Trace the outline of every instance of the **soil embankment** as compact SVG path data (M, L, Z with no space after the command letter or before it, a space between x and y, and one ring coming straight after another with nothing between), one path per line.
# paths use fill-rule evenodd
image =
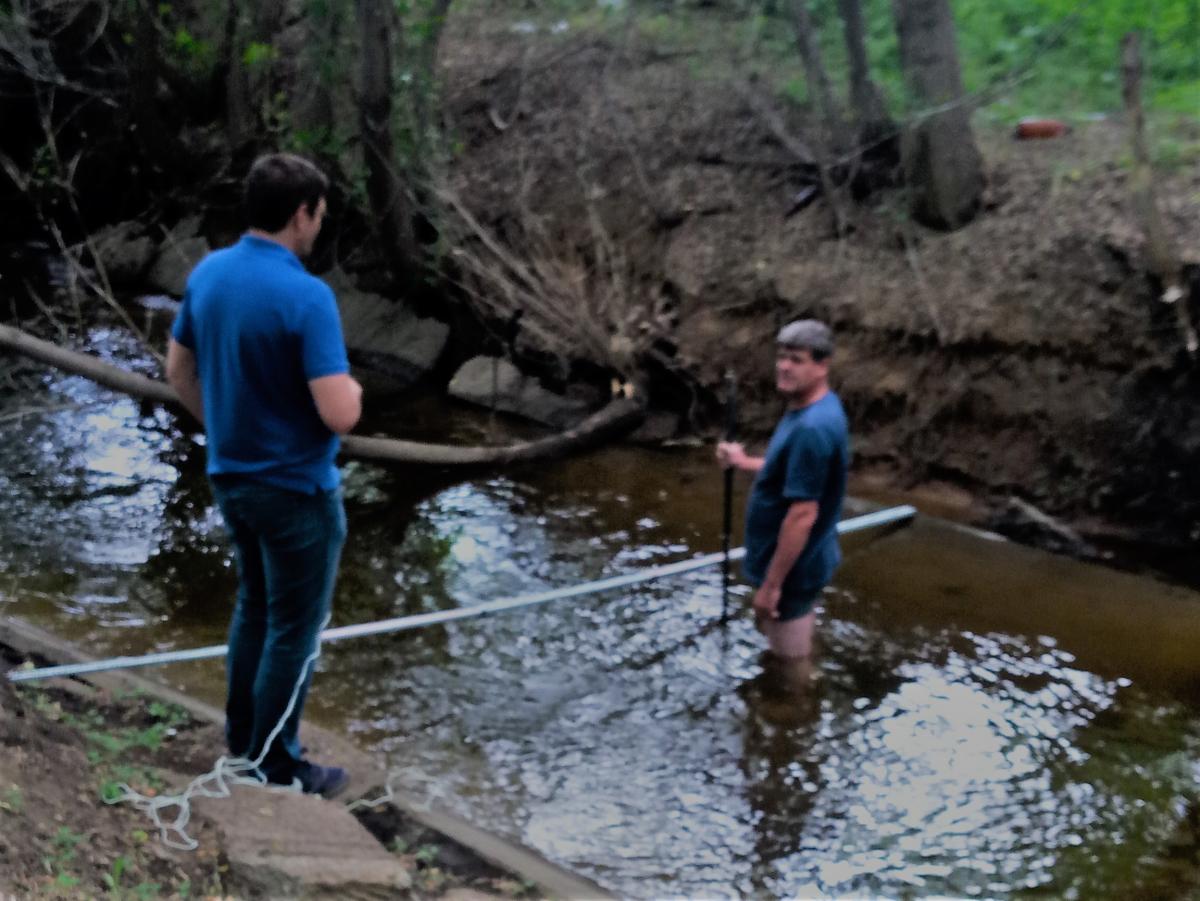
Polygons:
M795 196L813 177L789 152L782 134L805 135L806 121L779 105L773 118L733 80L704 73L720 64L691 54L666 54L633 40L620 46L579 36L539 55L512 33L448 33L444 56L449 110L466 146L453 171L455 190L499 234L529 215L551 220L564 245L586 245L588 208L601 214L610 240L626 252L629 285L652 296L670 364L716 392L726 366L739 373L746 435L764 435L778 410L771 389L771 336L781 321L814 315L833 322L840 339L835 381L853 419L857 468L902 489L940 481L972 493L982 504L974 516L1019 537L1069 548L1072 529L1086 537L1185 548L1200 534L1200 479L1192 462L1200 446L1200 415L1194 402L1200 366L1185 355L1172 308L1158 301L1131 206L1126 131L1118 120L1094 121L1057 140L1016 142L1007 133L982 133L989 178L984 210L972 224L950 235L927 230L908 220L901 189L883 188L848 206L851 234L836 239L824 200L790 216ZM1184 162L1160 174L1159 192L1168 226L1181 241L1200 229L1200 165ZM1193 279L1191 309L1200 307L1200 279ZM658 397L688 412L688 397Z
M705 19L709 31L664 38L652 21L585 25L511 21L491 12L455 11L438 47L441 122L446 140L434 192L448 280L430 297L405 298L455 328L437 373L480 352L503 353L562 388L573 372L606 385L612 374L644 378L652 406L678 416L684 432L712 427L723 372L735 369L742 392L743 433L750 441L767 433L778 409L771 385L770 341L777 326L793 317L822 316L836 327L840 342L834 379L853 420L857 471L891 488L912 489L936 483L974 497L968 517L1021 538L1085 554L1089 543L1124 542L1183 551L1200 538L1200 415L1194 402L1199 364L1186 356L1173 309L1160 303L1132 206L1127 128L1118 119L1097 117L1052 140L1018 141L977 121L988 180L982 211L967 227L946 235L911 221L903 187L875 153L840 202L847 231L837 237L827 198L805 204L818 183L811 157L821 132L763 61L733 39L717 18ZM1174 125L1175 160L1159 173L1158 193L1166 227L1195 265L1187 305L1200 315L1200 171L1195 152L1200 125L1188 120ZM184 218L198 224L211 245L233 238L233 183L225 170L207 189L203 217L194 203L173 197L147 218L160 230ZM365 247L362 219L351 210L328 230L319 265L340 265L366 285L387 282L385 262ZM558 315L541 318L520 306L549 303ZM344 176L361 163L349 153L340 163ZM439 289L469 289L448 300ZM468 294L482 310L466 312Z
M178 850L163 842L150 818L130 803L104 803L122 795L121 785L149 798L178 791L199 774L208 772L223 746L218 712L161 686L123 674L12 683L3 674L16 664L49 662L42 653L56 650L69 660L79 657L72 649L26 625L4 619L5 642L0 642L0 803L0 897L43 898L125 897L148 898L444 898L448 901L499 898L603 896L603 891L529 852L449 815L419 810L400 797L389 798L371 761L327 732L306 726L306 740L316 752L347 762L354 774L347 795L371 799L347 812L338 801L231 785L232 797L224 797L213 779L192 797L189 815L173 804L159 811L171 842L193 839L195 850Z

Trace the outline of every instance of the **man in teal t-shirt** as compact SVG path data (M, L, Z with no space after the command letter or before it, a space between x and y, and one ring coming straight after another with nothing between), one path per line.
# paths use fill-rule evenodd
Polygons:
M325 214L328 179L307 160L284 153L257 159L246 178L245 199L249 230L234 246L210 253L191 274L168 348L167 376L185 406L205 426L209 477L235 548L240 586L228 637L226 735L231 753L257 763L261 774L272 784L298 784L305 792L333 796L349 781L344 769L303 760L298 733L320 629L328 616L346 525L335 462L339 438L355 425L361 412L361 387L351 378L333 291L305 270L299 258L310 253Z
M849 455L847 419L839 399L828 387L828 369L834 345L829 327L812 319L794 321L782 329L777 337L776 386L788 405L762 457L750 457L739 443L721 442L716 453L723 466L756 473L746 512L744 574L756 588L753 605L759 628L763 631L774 654L788 660L808 659L812 652L816 601L841 560L836 528L845 494Z

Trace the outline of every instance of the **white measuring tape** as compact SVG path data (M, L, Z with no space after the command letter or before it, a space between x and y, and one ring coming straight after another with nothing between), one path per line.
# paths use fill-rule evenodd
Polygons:
M199 843L187 833L192 797L229 798L235 785L248 785L295 793L303 791L298 779L288 786L269 786L259 768L294 707L300 687L317 659L323 642L406 630L610 590L694 571L721 563L727 555L716 553L569 587L490 601L478 605L330 629L322 629L313 651L306 660L287 707L267 739L257 759L221 756L210 771L193 779L181 793L147 796L124 784L119 785L120 794L105 803L130 803L150 817L164 845L181 850L195 850ZM212 647L19 671L9 671L8 678L15 682L74 675L225 656L229 646ZM839 535L908 520L916 514L915 508L905 505L841 521L837 527ZM384 796L374 801L355 801L350 807L378 804L393 795L390 778ZM729 552L728 559L734 561L744 558L744 547ZM164 819L165 812L173 808L178 812L169 819Z
M403 631L601 592L690 572L719 564L726 558L719 552L674 563L651 567L627 574L567 587L505 598L457 608L323 630L319 635L322 643L367 636ZM19 682L55 677L67 677L92 673L222 657L228 653L228 645L223 645L137 656L125 656L96 661L24 670L11 670L6 674L10 681ZM904 504L838 522L839 535L909 520L918 512L911 506ZM729 559L734 562L744 557L745 548L730 550Z

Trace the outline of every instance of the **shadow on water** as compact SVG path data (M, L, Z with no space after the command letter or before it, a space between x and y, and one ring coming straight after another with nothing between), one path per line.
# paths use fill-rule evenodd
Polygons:
M852 542L837 583L823 596L818 671L798 694L762 655L760 638L743 614L720 627L720 575L715 569L598 596L326 647L308 711L389 762L403 788L515 838L629 896L1041 897L1080 898L1173 897L1196 889L1200 783L1200 598L1185 589L1052 557L926 520L892 534ZM222 643L233 596L232 560L203 475L203 452L168 413L140 408L74 378L40 377L40 413L8 420L0 450L0 610L33 620L102 655ZM351 464L344 475L351 529L335 606L335 624L371 621L574 584L718 548L721 492L708 451L612 449L502 475L417 473ZM422 398L375 422L407 437L472 441L496 428L437 399ZM222 668L211 662L163 669L162 676L212 701L221 697ZM110 332L100 337L112 356L136 356ZM734 586L735 610L745 606L750 592Z
M743 753L741 764L745 784L745 795L754 831L753 862L747 881L753 895L763 898L775 894L773 879L774 862L803 853L803 832L794 827L808 820L815 810L815 799L824 780L822 770L827 754L818 734L824 685L823 679L814 679L810 666L798 671L764 652L760 658L761 671L735 689L747 707L742 730Z

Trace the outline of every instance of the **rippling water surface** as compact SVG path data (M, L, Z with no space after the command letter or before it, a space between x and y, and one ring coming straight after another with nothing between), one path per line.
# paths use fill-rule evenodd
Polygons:
M1158 897L1196 889L1197 875L1200 599L1184 589L1084 566L928 522L853 547L846 567L823 600L823 645L816 687L803 701L782 692L761 657L758 636L742 617L720 629L720 575L713 570L599 596L327 647L309 707L311 716L386 759L404 788L515 839L627 896ZM179 431L175 418L74 379L34 371L0 410L0 609L65 634L100 656L223 643L233 584L230 556L202 476L203 449ZM589 580L717 549L721 488L704 449L665 451L612 449L577 459L467 480L351 464L346 477L351 528L334 618L337 625L445 608ZM417 437L438 434L476 441L489 423L428 400L400 404L387 427ZM163 677L213 701L221 698L221 665L211 662L163 669ZM130 364L139 358L115 333L97 332L92 339L108 356Z

